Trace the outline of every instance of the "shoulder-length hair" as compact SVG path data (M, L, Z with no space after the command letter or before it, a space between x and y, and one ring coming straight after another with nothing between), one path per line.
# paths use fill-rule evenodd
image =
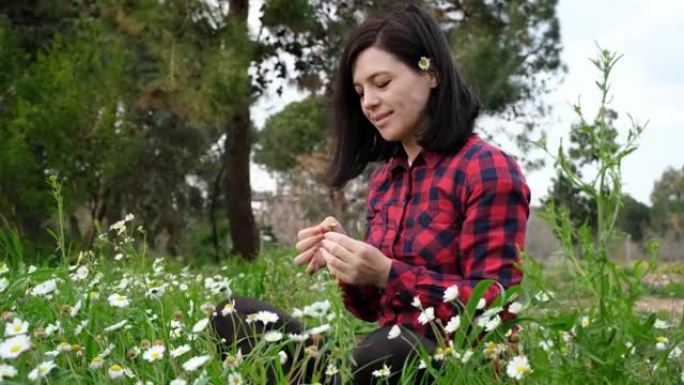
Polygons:
M362 112L358 96L353 87L353 67L359 54L372 45L391 54L416 71L421 57L431 58L431 65L437 76L438 86L431 90L426 109L430 124L428 128L419 134L418 143L423 148L440 153L455 153L461 148L473 130L474 122L479 113L480 105L478 98L464 82L454 64L446 38L435 19L426 11L415 5L409 5L401 9L380 14L368 19L351 31L340 59L334 94L334 107L333 157L329 169L329 185L334 188L340 188L363 171L369 162L388 159L401 151L401 143L385 141Z

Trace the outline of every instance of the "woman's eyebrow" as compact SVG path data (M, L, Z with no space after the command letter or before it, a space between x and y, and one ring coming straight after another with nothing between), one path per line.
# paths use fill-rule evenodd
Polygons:
M367 77L366 79L368 80L372 80L376 77L382 75L388 75L391 73L388 71L380 71L375 73L374 73ZM359 86L360 84L356 81L354 81L353 86Z

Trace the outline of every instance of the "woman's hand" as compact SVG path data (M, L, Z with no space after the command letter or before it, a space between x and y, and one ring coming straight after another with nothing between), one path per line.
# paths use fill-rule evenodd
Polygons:
M333 275L345 283L355 285L373 285L382 288L386 286L391 266L391 260L375 247L364 242L352 239L345 234L331 233L323 234L322 247L321 251L328 268Z
M319 224L302 230L298 232L298 241L295 247L299 253L294 260L294 264L298 266L307 264L306 273L313 274L326 265L326 262L320 251L321 246L321 242L325 233L334 231L345 235L346 233L337 220L333 217L327 217Z

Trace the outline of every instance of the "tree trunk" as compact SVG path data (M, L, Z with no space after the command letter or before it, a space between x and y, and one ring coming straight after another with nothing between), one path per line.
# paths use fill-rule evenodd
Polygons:
M233 245L233 250L246 259L251 260L256 258L259 252L259 246L257 229L251 205L252 200L250 182L250 152L251 148L250 127L250 114L249 110L251 95L245 95L241 104L235 106L233 114L226 128L226 146L224 156L226 181L225 185L230 233ZM244 39L248 39L247 19L249 6L249 0L229 0L229 16L234 22L239 23L245 35ZM248 71L247 66L243 71Z
M226 133L226 151L224 156L226 169L226 193L230 232L234 250L244 258L250 260L256 258L259 252L259 245L256 225L251 205L252 199L251 195L249 162L251 145L250 130L250 118L249 107L248 103L244 103L235 110Z

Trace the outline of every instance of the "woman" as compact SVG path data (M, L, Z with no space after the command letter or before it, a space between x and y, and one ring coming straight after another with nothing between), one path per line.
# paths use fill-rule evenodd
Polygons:
M367 204L367 229L363 241L349 238L335 218L328 217L319 224L302 230L298 234L296 265L306 265L309 274L325 267L338 279L346 308L359 319L379 323L379 328L364 339L354 351L355 383L362 384L372 382L371 373L386 364L396 375L419 343L428 350L434 349L436 340L420 309L434 308L434 316L446 323L458 310L452 303L444 301L445 289L457 290L460 301L467 302L474 286L483 279L492 279L500 284L491 286L485 294L486 301L491 302L503 288L518 284L523 276L518 268L519 250L523 247L531 193L515 160L473 133L474 122L479 112L479 100L468 88L454 66L446 39L434 18L416 6L409 7L370 18L351 32L340 60L335 99L334 153L330 171L332 186L339 187L360 174L370 162L383 161L371 175ZM400 325L404 338L387 339L393 325Z

